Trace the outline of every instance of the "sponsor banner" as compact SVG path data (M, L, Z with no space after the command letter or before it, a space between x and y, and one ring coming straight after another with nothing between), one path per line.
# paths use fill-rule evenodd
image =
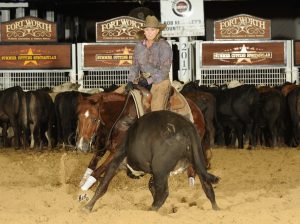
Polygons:
M168 26L162 31L162 36L167 37L176 37L199 36L204 36L205 32L204 13L203 0L160 0L161 14L161 21Z
M271 21L264 19L245 14L241 14L221 20L219 20L214 22L214 40L227 40L248 39L271 39Z
M100 45L102 44L95 45L97 44L92 44L84 45L83 50L84 59L83 60L83 66L85 69L102 68L128 67L132 66L133 60L133 55L135 44L130 44L126 43L128 44L109 44L105 45L105 44Z
M243 65L241 66L250 65L286 65L285 48L285 41L279 41L277 42L250 42L210 43L202 43L202 65L205 66L228 65Z
M13 20L6 22L1 23L1 41L4 42L45 42L57 41L57 34L56 23L34 17L27 16L29 17L24 17Z
M124 41L132 40L136 40L136 33L142 29L141 27L144 25L144 21L142 20L127 16L123 16L101 22L97 22L96 25L96 42L107 41L119 41L126 40Z
M0 69L28 69L32 70L39 69L72 69L71 57L72 49L70 44L61 44L59 45L0 45Z
M295 57L294 65L296 66L300 66L300 41L295 41L294 44L294 59Z

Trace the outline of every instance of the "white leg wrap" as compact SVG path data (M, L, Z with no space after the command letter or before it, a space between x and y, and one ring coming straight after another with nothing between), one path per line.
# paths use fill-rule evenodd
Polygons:
M97 181L93 176L89 176L85 183L81 186L81 190L86 191Z
M79 187L81 187L86 181L91 174L92 174L93 170L89 168L87 168L80 182Z
M193 177L189 177L189 185L190 187L194 187L195 183L195 178Z

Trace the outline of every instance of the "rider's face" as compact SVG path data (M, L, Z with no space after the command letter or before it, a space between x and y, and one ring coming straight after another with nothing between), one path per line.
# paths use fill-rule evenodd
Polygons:
M157 28L150 28L146 27L148 28L144 28L144 32L147 39L148 40L153 41L159 32L159 29Z

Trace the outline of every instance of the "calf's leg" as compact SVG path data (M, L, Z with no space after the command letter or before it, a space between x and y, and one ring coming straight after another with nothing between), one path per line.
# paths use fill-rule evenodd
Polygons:
M212 208L215 210L219 210L219 208L217 204L216 205L215 195L212 185L212 184L207 181L203 180L202 177L199 176L200 181L203 189L207 197L210 201L212 205Z
M151 210L156 211L163 205L165 201L169 194L168 187L168 175L155 175L154 173L153 178L153 186L154 190L153 192L151 191L154 200L151 207Z

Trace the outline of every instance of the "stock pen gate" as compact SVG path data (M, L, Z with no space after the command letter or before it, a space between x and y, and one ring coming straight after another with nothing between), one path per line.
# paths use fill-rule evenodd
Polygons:
M232 80L237 80L242 81L246 84L263 85L267 85L271 86L280 85L287 81L291 82L295 81L299 82L298 73L298 69L294 66L293 53L293 41L289 40L285 40L281 41L228 41L196 42L196 75L195 79L199 80L199 84L208 86L214 84L221 85Z
M45 87L52 87L68 81L76 82L76 62L75 45L69 44L57 43L57 34L56 23L35 17L28 16L1 23L0 67L0 89L5 89L14 86L20 86L25 90L33 90Z
M298 81L298 77L297 70L294 66L293 55L293 41L289 40L271 40L271 20L260 18L245 14L241 14L219 20L214 22L214 41L196 42L196 78L203 85L210 85L215 84L220 85L233 80L243 81L245 84L264 85L274 86L275 85L280 85L287 81Z

